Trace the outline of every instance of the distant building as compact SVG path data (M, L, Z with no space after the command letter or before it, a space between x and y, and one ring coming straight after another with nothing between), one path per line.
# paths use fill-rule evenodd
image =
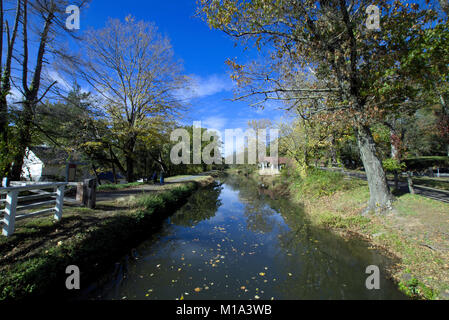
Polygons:
M28 181L33 181L37 182L42 181L66 181L67 174L70 182L84 180L82 179L90 178L89 167L85 164L81 163L80 155L71 155L63 150L46 146L38 146L34 147L31 147L26 150L22 171L22 179Z
M280 174L280 173L287 165L291 163L291 159L283 157L279 157L276 162L276 158L272 157L264 157L263 159L259 161L259 174L262 175L273 175Z

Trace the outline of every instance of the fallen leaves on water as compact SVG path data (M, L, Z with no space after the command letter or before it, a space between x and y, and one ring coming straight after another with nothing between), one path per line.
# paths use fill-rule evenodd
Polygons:
M258 274L261 276L265 276L265 274L266 273L262 272Z
M198 293L199 292L201 291L201 288L198 287L193 290Z

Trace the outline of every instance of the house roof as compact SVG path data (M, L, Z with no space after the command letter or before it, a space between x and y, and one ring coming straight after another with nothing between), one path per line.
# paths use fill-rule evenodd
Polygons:
M280 164L287 164L291 162L291 159L284 157L281 157L277 158L277 163ZM276 158L274 157L264 157L260 162L265 162L272 163L276 162Z
M46 165L59 165L66 164L69 159L74 161L79 160L79 156L75 155L70 156L70 154L62 149L54 148L46 146L35 146L28 149L35 154L34 155Z

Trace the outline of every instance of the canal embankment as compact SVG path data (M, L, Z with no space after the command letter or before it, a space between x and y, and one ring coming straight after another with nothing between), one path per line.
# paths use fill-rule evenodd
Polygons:
M252 175L265 189L266 194L277 196L288 197L294 202L302 205L306 214L313 225L339 234L346 238L360 237L367 240L375 247L400 261L388 271L401 290L411 297L419 299L449 299L449 233L449 205L435 200L425 198L421 196L397 192L393 210L383 215L361 215L369 200L369 190L366 182L360 179L347 177L335 172L327 172L319 170L311 170L305 178L294 172L286 172L282 175L273 177L260 177Z

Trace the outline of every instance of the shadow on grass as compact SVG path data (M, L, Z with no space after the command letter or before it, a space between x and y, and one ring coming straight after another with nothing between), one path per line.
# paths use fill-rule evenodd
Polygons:
M83 283L88 283L97 278L116 260L160 229L165 219L180 207L187 202L187 198L198 188L197 184L193 183L164 192L158 195L149 195L154 199L156 196L158 201L148 201L146 206L141 208L134 213L125 213L101 218L90 215L66 217L61 223L36 227L37 231L24 229L16 234L5 243L0 244L0 253L13 249L22 243L41 237L20 252L15 252L2 262L12 262L0 271L0 300L22 300L50 298L59 300L74 298L77 293L69 291L65 288L66 268L70 265L77 265L80 269ZM66 239L60 247L51 242L51 246L43 247L46 242ZM37 250L23 259L24 253L31 252L33 248ZM19 256L22 260L15 261Z
M0 243L0 254L2 257L0 260L0 267L15 261L32 258L34 255L28 253L46 244L59 240L63 241L74 236L77 233L84 229L98 224L101 219L91 216L81 216L78 215L65 217L59 224L49 217L41 218L37 221L23 225L17 231L11 238L3 240L4 242Z

